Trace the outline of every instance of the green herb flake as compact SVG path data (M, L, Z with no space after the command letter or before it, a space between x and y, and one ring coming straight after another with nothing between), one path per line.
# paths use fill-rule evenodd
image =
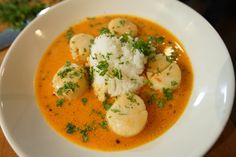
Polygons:
M177 61L176 60L179 56L177 52L172 52L170 56L166 56L166 61L170 62L171 64L173 61Z
M67 60L65 64L65 67L69 67L71 64L71 62Z
M88 133L84 132L86 133L82 133L82 136L83 142L88 142L89 138Z
M83 143L84 142L88 142L89 138L89 132L93 130L95 130L95 128L90 125L85 124L83 129L78 128L79 131L82 136Z
M112 112L116 113L121 112L119 109L111 109Z
M150 93L149 96L148 101L147 101L149 105L154 104L156 104L157 100L157 95L154 93Z
M113 70L112 68L112 73L113 77L115 77L119 79L120 81L122 78L122 73L120 69L114 68Z
M110 58L112 55L112 53L107 53L106 56L107 59L110 60Z
M127 43L129 40L128 34L124 34L120 37L120 41L123 43Z
M104 76L108 70L109 65L107 61L100 61L96 67L100 70L99 74L100 76Z
M74 70L74 67L66 67L65 69L61 70L56 74L62 79L66 76L67 76L67 74L73 70Z
M57 90L57 94L60 96L64 94L63 93L67 94L71 91L74 92L78 87L79 89L79 85L77 83L71 82L66 82L63 87L62 87Z
M72 133L76 132L76 126L74 124L70 123L68 123L66 127L66 132L69 134L74 134Z
M108 125L107 121L102 121L100 124L100 126L104 129L106 129Z
M105 34L110 34L111 33L108 28L103 28L99 30L100 34L100 35Z
M30 1L29 3L29 0L4 0L0 2L0 23L4 23L8 24L13 27L13 28L22 30L27 24L27 23L35 18L40 11L47 7L46 4L45 4L38 0Z
M145 41L141 39L138 39L134 41L132 45L134 49L137 49L146 56L148 56L152 54L153 52L154 54L154 48L149 42L145 42Z
M82 79L83 71L77 72L79 71L74 71L70 76L72 79L74 75L76 77L79 79Z
M157 37L151 36L149 36L148 39L148 41L153 43L162 44L164 42L165 38L162 36Z
M90 39L90 45L94 44L94 39Z
M94 74L93 76L94 72L94 68L92 67L91 67L87 69L88 73L88 77L89 85L91 86L94 79Z
M163 88L163 92L165 97L166 97L167 100L172 100L173 98L173 91L169 88Z
M135 103L138 101L134 98L134 94L132 93L127 93L126 96L127 94L127 98L130 102Z
M149 86L150 87L153 85L151 81L147 79L145 79L144 82L144 84Z
M177 81L173 80L172 82L171 80L171 86L176 86L178 84Z
M58 99L56 102L56 106L58 107L62 107L64 103L64 99Z
M165 38L163 36L159 36L161 37L156 38L156 42L159 44L162 44L164 42Z
M86 105L88 101L88 99L84 97L84 98L81 99L81 102L84 104L82 105Z
M121 20L119 21L120 25L124 26L126 22L125 20Z
M102 119L106 118L105 117L105 115L100 111L98 111L94 109L92 109L91 113L94 113Z
M105 100L105 102L104 100L102 104L105 110L109 110L111 108L112 104L107 102L107 100Z
M158 103L156 103L159 108L163 108L165 103L164 100L165 99L160 99L156 102Z
M70 28L66 31L65 36L65 38L67 39L68 43L72 37L73 37L75 33L72 28Z

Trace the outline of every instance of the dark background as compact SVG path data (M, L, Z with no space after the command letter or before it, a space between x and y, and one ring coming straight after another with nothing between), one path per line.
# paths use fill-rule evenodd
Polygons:
M208 21L217 31L218 32L225 43L231 56L233 62L234 68L235 70L236 68L236 0L180 0L195 10L208 20ZM235 101L234 99L234 104L232 112L230 117L233 122L235 127L236 127L236 106Z

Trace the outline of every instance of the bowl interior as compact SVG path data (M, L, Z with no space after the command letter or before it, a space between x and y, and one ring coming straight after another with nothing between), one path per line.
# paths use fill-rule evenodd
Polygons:
M127 14L144 17L158 23L170 31L182 42L191 61L194 74L194 85L192 95L185 111L175 125L159 138L147 144L132 150L120 152L113 152L112 156L133 156L142 157L146 155L155 157L157 153L164 157L171 156L187 156L191 157L203 155L213 144L223 129L232 107L232 103L234 95L234 74L231 60L227 50L222 40L213 28L197 13L183 4L177 1L151 0L142 1L132 0L102 0L98 1L92 0L67 0L51 8L48 12L34 20L18 37L10 49L1 67L0 96L1 103L0 118L1 126L8 140L18 155L39 157L44 156L56 156L61 157L68 156L72 157L83 156L111 156L111 153L98 152L82 148L68 141L53 131L43 118L36 104L34 93L34 76L40 59L47 48L57 36L71 25L78 22L83 18L107 14Z

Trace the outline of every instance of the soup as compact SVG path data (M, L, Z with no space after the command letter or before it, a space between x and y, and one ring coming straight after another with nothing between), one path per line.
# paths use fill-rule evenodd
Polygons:
M109 16L90 17L74 25L57 37L44 54L39 64L35 79L35 91L39 107L43 115L49 124L60 134L69 140L84 147L104 151L117 151L130 149L147 143L155 139L167 131L180 117L186 107L191 93L193 81L193 74L190 61L183 47L176 37L168 31L157 24L143 18L125 15L107 15ZM95 81L81 93L71 98L65 97L59 91L60 87L55 93L55 88L52 81L60 68L64 65L64 67L77 64L86 67L94 68L96 73L102 77L106 76L108 64L99 64L104 62L100 61L96 66L91 66L94 59L91 55L94 53L96 45L104 39L113 39L115 43L120 40L123 45L122 50L131 46L132 51L145 52L139 57L143 58L143 69L141 73L137 74L137 80L130 80L135 81L143 80L140 85L127 89L130 87L119 89L118 81L125 78L124 71L130 66L127 62L127 68L119 69L113 67L111 70L112 79L116 81L116 93L112 95L109 91L109 84L105 83L108 87L108 90L100 95L95 92ZM114 105L124 90L130 91L136 96L140 98L135 100L140 100L141 104L144 104L143 126L136 125L139 131L132 132L130 126L125 126L127 132L118 130L113 126L117 123L108 119L112 117L113 113L120 117L129 114L131 109L124 114L118 109L114 109ZM96 38L91 41L90 50L90 60L82 55L75 57L71 54L72 49L71 44L73 44L72 37L79 33L88 34ZM156 66L155 62L160 59L164 63L160 65L168 64L169 70L164 76L164 71L153 72L152 65ZM170 77L182 80L171 80L170 84L167 88L164 83L158 83L160 76L166 81ZM121 33L120 27L128 25L125 29L133 29L133 25L129 26L130 22L138 28L129 32ZM118 23L112 24L117 26L113 26L108 29L110 22L115 19L120 19ZM90 74L85 71L86 79L89 79ZM174 67L178 68L173 73L170 69ZM106 54L114 55L114 51ZM127 97L132 102L133 97ZM116 64L125 64L123 61ZM179 76L178 67L181 72ZM81 82L80 86L86 84ZM84 52L89 51L84 48ZM134 63L139 63L136 59ZM152 44L151 49L149 44ZM102 69L104 71L97 71ZM163 56L166 58L164 61Z

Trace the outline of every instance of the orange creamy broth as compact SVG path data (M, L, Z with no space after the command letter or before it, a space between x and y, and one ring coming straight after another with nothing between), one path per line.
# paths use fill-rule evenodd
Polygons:
M54 75L60 67L64 65L67 60L73 62L69 49L69 45L65 37L65 31L55 40L45 53L42 58L37 71L35 81L36 96L41 110L46 119L55 130L68 139L82 146L98 150L109 151L126 150L146 143L156 138L168 130L180 117L186 106L191 93L193 81L193 75L189 59L185 52L180 49L176 49L180 55L178 63L182 72L182 78L180 86L173 92L174 99L165 103L165 105L162 109L153 104L154 105L148 105L147 100L147 93L153 90L146 86L139 90L139 94L144 100L148 113L148 120L146 125L142 132L135 136L127 138L118 136L108 129L102 128L99 124L103 119L91 110L99 111L105 116L105 110L94 94L93 90L91 89L82 96L75 100L65 102L62 107L57 107L56 104L57 97L53 93L52 83L51 82ZM71 27L75 33L87 33L95 36L99 35L99 30L103 27L107 27L109 21L114 18L119 17L124 17L136 24L139 29L139 36L145 38L149 35L161 35L165 37L166 44L164 44L158 49L163 50L166 45L181 45L179 41L168 31L156 24L147 20L138 17L119 15L114 15L110 16L103 16L85 20ZM83 128L84 124L90 124L94 122L95 130L89 132L89 142L83 142L81 134L78 131L72 134L66 134L66 126L69 122L74 124L79 127ZM88 98L88 102L85 106L81 101L82 98ZM156 92L160 95L160 92Z

